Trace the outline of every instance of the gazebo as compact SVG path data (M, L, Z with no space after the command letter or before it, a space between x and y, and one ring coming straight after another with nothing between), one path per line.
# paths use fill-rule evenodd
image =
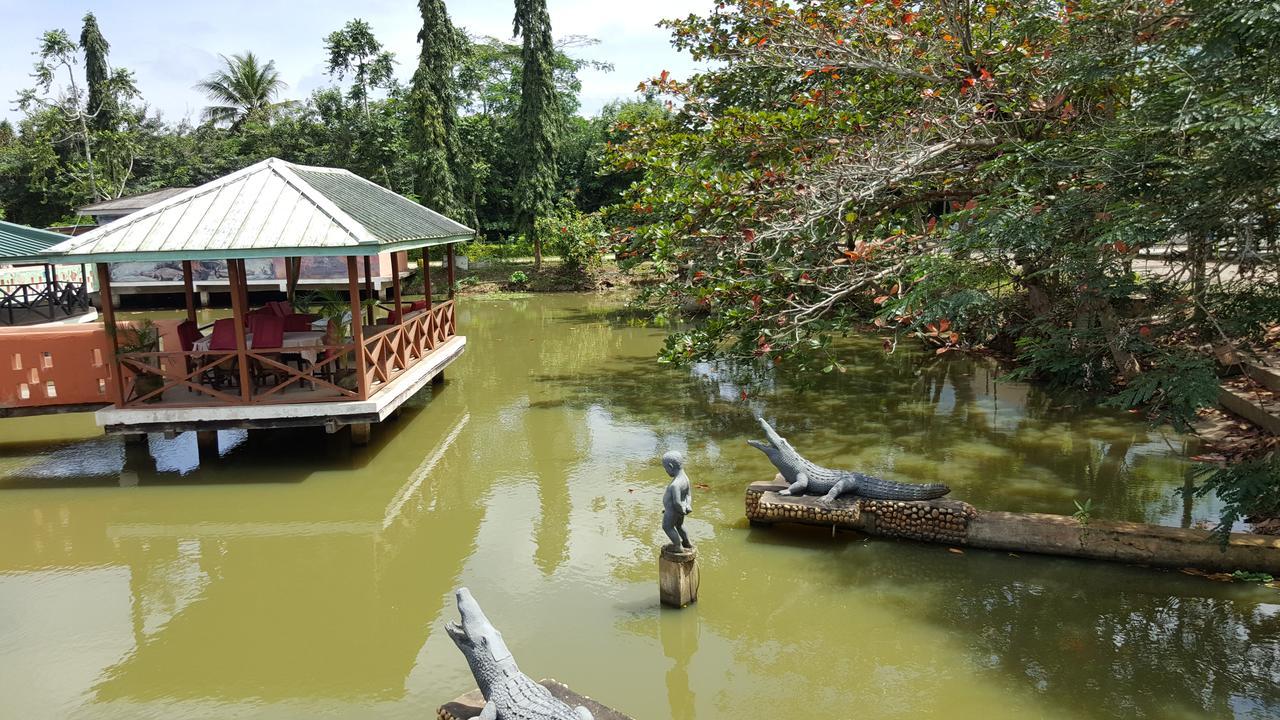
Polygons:
M58 322L77 317L83 317L92 310L84 265L59 275L52 264L39 261L31 262L28 257L42 253L65 240L65 235L55 232L8 222L0 221L0 326L12 326Z
M453 245L473 238L474 230L345 170L302 166L272 158L175 196L52 247L39 255L47 263L96 265L116 403L98 412L98 421L108 432L131 433L323 425L331 431L349 424L358 439L367 439L368 424L380 421L440 373L465 349L465 338L455 334ZM187 319L162 337L143 324L117 322L111 291L111 263L169 263L182 269ZM332 298L321 318L297 312L289 300L250 307L246 263L283 262L291 302L303 262L345 265L347 296L336 310ZM230 282L231 316L204 327L198 326L193 288L193 263L216 264ZM401 302L400 274L410 249L426 253L425 299L409 305ZM384 318L376 319L369 259L390 252L393 301ZM429 268L430 247L444 245L449 288L447 301L432 303ZM362 302L361 264L367 298Z

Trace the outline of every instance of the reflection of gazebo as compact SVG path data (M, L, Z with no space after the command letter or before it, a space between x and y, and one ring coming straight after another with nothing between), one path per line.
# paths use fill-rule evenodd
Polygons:
M353 426L362 430L387 416L463 351L465 338L455 336L453 300L454 243L470 240L473 230L347 171L299 166L271 158L171 198L48 249L39 256L50 263L96 263L104 320L115 355L111 360L116 406L99 412L98 421L110 432L209 430L225 427ZM171 341L181 347L160 347L134 330L116 332L109 263L167 263L182 275L188 320ZM249 307L247 264L258 260L284 257L291 296L303 262L338 263L345 268L348 316L314 328L283 302L255 310ZM433 305L427 276L427 298L411 306L402 305L399 278L406 250L448 247L449 300ZM204 339L196 327L193 282L196 264L215 263L224 268L231 290L232 318L217 323ZM390 252L395 305L381 324L375 324L374 309L362 306L360 264L363 259L365 293L371 296L370 257Z
M77 269L60 276L51 264L38 262L32 263L24 257L43 253L49 248L65 240L67 236L54 232L0 221L0 325L23 325L56 322L88 313L91 309L83 264Z

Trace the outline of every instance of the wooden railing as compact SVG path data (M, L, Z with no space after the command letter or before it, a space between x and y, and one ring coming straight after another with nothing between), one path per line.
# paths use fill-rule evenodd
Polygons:
M87 311L90 307L90 299L85 282L56 280L52 282L26 283L7 285L0 285L0 318L4 318L8 324L13 325L16 319L23 319L17 312L29 313L40 319L54 320Z
M244 355L249 367L249 391L244 392L239 356L236 350L131 352L118 354L124 380L123 407L143 407L162 402L165 407L241 406L248 404L299 403L356 400L371 396L424 358L455 334L454 303L449 301L409 317L366 339L362 348L353 343L272 349L249 349ZM364 352L366 393L362 394L355 360L357 351ZM285 362L285 356L295 357L310 354L316 361L300 363L298 368ZM272 382L259 381L269 375Z
M454 336L456 328L455 308L454 301L450 300L406 317L400 324L394 325L366 339L364 343L366 373L365 380L369 395L375 394L379 388L402 374L445 342Z

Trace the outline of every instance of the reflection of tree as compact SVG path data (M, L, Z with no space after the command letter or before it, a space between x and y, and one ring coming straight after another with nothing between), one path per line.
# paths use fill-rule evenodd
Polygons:
M890 689L913 694L901 707L923 712L948 707L945 699L932 698L934 673L940 683L956 673L973 674L977 683L1004 691L1011 707L1056 708L1044 715L1085 718L1276 717L1280 710L1280 618L1266 589L1218 584L1173 573L1072 560L1059 560L970 551L963 558L923 544L876 541L869 547L852 538L834 541L823 532L773 533L754 534L745 549L767 558L780 545L804 552L804 568L756 558L746 570L734 567L742 558L716 559L702 569L713 578L745 572L787 579L770 585L767 602L762 602L759 584L719 582L715 586L721 610L701 615L708 631L734 642L736 657L750 657L768 647L770 667L752 676L755 682L788 683L793 674L802 677L816 655L840 654L841 691L854 696L874 685L877 670L908 664L915 675L914 687ZM756 716L768 716L768 708L760 707Z
M695 438L724 442L730 461L739 457L763 474L770 472L760 457L741 453L740 441L758 434L752 415L761 411L815 462L880 474L902 481L950 483L959 497L988 508L1066 513L1072 498L1092 497L1099 516L1120 519L1178 521L1170 492L1181 483L1185 462L1137 418L1096 408L1063 406L1052 394L1025 384L999 382L997 366L980 360L905 352L886 354L874 338L852 338L840 349L846 370L801 383L781 372L762 375L758 368L664 368L653 361L661 333L621 326L631 320L603 315L632 340L598 364L545 373L536 380L558 386L569 404L583 408L599 402L629 419Z

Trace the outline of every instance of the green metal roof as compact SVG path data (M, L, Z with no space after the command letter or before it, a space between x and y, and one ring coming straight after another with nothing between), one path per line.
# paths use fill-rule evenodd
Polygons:
M300 166L271 158L174 196L74 238L60 238L60 244L26 258L28 262L72 263L265 258L288 256L361 256L466 241L474 236L473 230L345 170Z
M472 230L428 208L351 173L316 170L294 165L294 173L362 225L374 236L385 243L422 238L451 237L474 234Z
M50 247L67 240L68 236L56 232L0 221L0 261L11 257L15 258L32 255L38 255Z

